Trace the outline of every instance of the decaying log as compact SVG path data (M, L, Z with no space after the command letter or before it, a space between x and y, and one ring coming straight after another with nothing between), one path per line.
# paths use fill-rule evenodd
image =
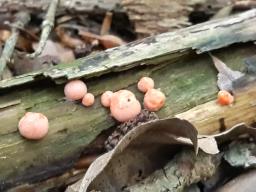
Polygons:
M139 37L144 37L178 29L186 27L191 25L191 22L196 22L195 19L190 19L190 17L193 17L193 13L201 14L202 23L203 19L208 19L216 13L219 9L228 5L233 2L230 0L219 1L217 0L173 0L172 1L166 0L157 0L159 1L151 0L122 0L121 4L123 8L127 13L130 19L134 24L135 30Z
M208 54L195 54L195 50L199 53L210 51L225 62L232 68L238 70L244 70L243 59L255 53L255 45L247 43L256 39L256 31L253 24L256 20L256 9L251 11L223 20L216 20L173 32L163 34L99 53L76 61L72 63L64 64L42 71L31 73L8 80L0 81L0 160L0 189L4 190L20 184L37 182L62 173L72 166L86 146L90 143L103 131L115 125L115 121L109 116L109 111L101 106L99 100L100 94L107 89L112 90L127 88L133 91L141 102L144 94L137 92L136 85L139 78L144 75L148 75L155 79L156 87L161 89L167 96L165 107L157 113L161 118L174 115L190 119L198 128L200 133L208 134L219 131L222 127L218 123L223 117L227 128L243 121L250 123L254 122L254 116L249 114L255 114L255 91L253 87L241 92L237 95L237 101L233 107L224 107L216 106L213 101L211 106L215 111L209 110L207 102L213 100L217 92L216 79L217 73ZM38 142L28 141L22 138L17 131L18 120L27 111L43 112L49 119L50 125L50 132L46 138ZM80 78L85 79L89 89L96 97L96 104L90 108L86 108L79 104L66 101L63 97L63 83L73 78ZM190 110L189 114L181 113ZM238 114L247 114L247 117ZM231 45L235 43L241 43L238 45ZM203 114L197 115L203 110Z
M95 11L97 12L109 10L113 10L118 7L120 1L118 0L85 0L87 1L79 0L60 0L60 2L59 9L63 10L64 9L69 9L70 11L74 10L75 11L92 12ZM51 1L52 0L37 0L39 1L31 0L20 0L22 1L16 0L1 0L0 3L1 10L4 11L7 9L16 10L25 9L46 10L49 5Z
M139 38L157 34L182 28L189 26L193 23L197 23L205 21L212 17L216 12L222 8L240 1L241 0L171 0L173 1L165 0L108 0L61 0L57 13L57 15L64 12L67 10L77 13L85 13L92 16L99 15L103 17L106 11L111 11L115 13L114 18L115 21L122 19L124 19L122 15L118 17L116 14L126 14L134 27L135 31ZM0 11L13 10L28 9L37 14L37 10L46 10L51 0L28 0L24 1L18 0L0 0ZM122 22L116 25L123 25Z

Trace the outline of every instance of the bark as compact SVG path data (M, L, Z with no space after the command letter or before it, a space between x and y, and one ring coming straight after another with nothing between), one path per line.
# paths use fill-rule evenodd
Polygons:
M107 10L113 10L118 7L120 1L118 0L85 0L87 1L79 0L60 0L59 11L62 11L66 9L69 9L69 11L77 11L88 12L93 13L91 12L96 11L98 13L104 12ZM49 5L51 1L52 0L1 0L0 3L1 10L4 11L7 9L16 10L26 9L35 10L46 10Z
M83 150L104 130L117 124L109 115L109 111L101 106L99 100L101 93L108 89L115 90L127 88L133 91L139 99L143 101L143 94L138 92L136 88L136 83L141 76L148 75L155 79L156 87L161 89L167 96L165 107L157 114L161 117L165 117L180 114L180 116L191 120L198 128L200 133L208 134L220 131L219 119L225 118L225 124L227 128L244 121L251 124L254 120L255 108L253 104L256 92L251 88L246 91L237 93L237 101L233 108L216 106L214 102L207 102L214 99L217 93L216 78L217 73L208 54L196 55L195 50L199 53L210 51L225 62L233 69L240 70L244 69L243 59L255 53L255 46L251 44L245 44L241 42L248 42L256 39L256 32L253 24L256 19L256 11L254 10L223 20L217 20L177 31L163 34L99 53L76 61L72 63L63 64L46 70L24 75L0 82L0 169L0 189L4 190L20 184L37 182L62 173L73 166ZM28 141L22 138L17 131L18 120L23 116L26 111L32 111L44 113L49 119L50 125L50 132L46 138L38 142ZM86 108L76 103L65 101L63 97L63 83L72 78L80 78L85 79L89 89L96 97L96 104L90 108ZM209 104L214 110L209 111ZM235 43L241 43L238 45L230 46ZM215 52L216 48L221 50ZM184 112L190 110L189 114ZM242 116L238 114L247 114Z
M165 0L157 0L159 1L151 0L122 0L121 4L128 15L130 20L134 23L135 30L139 37L144 37L178 29L186 27L191 25L191 22L202 22L207 20L211 17L220 9L232 3L231 0L217 1L219 0L171 0L173 1ZM200 16L196 16L196 14L200 14Z
M93 18L94 16L99 17L99 15L103 18L106 11L110 11L115 12L113 26L115 28L119 28L120 31L127 27L127 22L124 18L124 16L119 13L127 15L133 26L138 37L140 38L182 28L189 26L193 23L199 23L207 20L222 8L240 1L236 0L171 0L173 1L165 0L157 0L159 1L151 0L89 0L85 1L81 0L61 0L56 14L62 14L67 10L77 13L85 13L89 15ZM36 14L38 13L38 10L46 10L50 2L49 0L35 0L24 0L1 0L0 3L1 10L15 10L28 9Z

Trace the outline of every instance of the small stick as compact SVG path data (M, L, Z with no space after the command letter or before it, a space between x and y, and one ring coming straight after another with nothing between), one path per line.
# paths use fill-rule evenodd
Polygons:
M111 27L112 19L112 15L114 15L110 12L107 12L103 21L100 33L100 35L104 35L108 34Z
M21 12L16 14L16 20L17 21L10 25L12 28L12 33L10 37L7 40L4 47L0 60L0 76L2 76L2 75L7 63L10 59L12 55L16 45L20 31L19 29L24 28L24 27L30 20L30 15L26 12Z
M40 37L40 41L39 42L38 47L35 51L34 53L26 55L29 56L27 57L34 58L40 55L42 52L46 44L46 42L52 29L54 25L55 15L57 7L59 3L59 0L52 0L50 5L49 6L45 19L42 24L42 32Z

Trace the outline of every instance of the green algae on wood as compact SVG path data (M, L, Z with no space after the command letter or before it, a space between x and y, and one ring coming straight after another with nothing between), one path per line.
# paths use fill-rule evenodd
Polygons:
M156 85L165 93L167 98L165 107L158 114L162 117L171 116L213 99L217 92L216 81L216 71L208 55L188 55L178 62L144 67L139 70L135 68L127 71L107 75L87 81L88 87L96 96L96 104L92 107L86 108L79 104L66 101L63 98L63 85L56 85L49 83L39 87L35 85L26 88L22 88L8 91L5 95L0 96L0 101L4 103L3 99L10 102L14 99L20 98L21 102L0 110L0 118L1 122L7 122L4 126L0 125L0 157L3 161L0 165L0 180L2 188L25 182L51 176L63 171L67 168L71 166L85 147L94 140L99 133L115 125L115 121L109 116L109 111L101 106L99 98L103 91L109 89L115 90L127 88L133 91L142 102L143 94L137 90L136 85L139 78L144 75L148 75L155 79ZM17 127L18 119L23 115L25 111L32 111L44 113L49 118L50 128L49 135L44 139L38 142L27 141L21 137L17 131ZM254 46L248 45L231 47L221 50L217 56L221 58L225 58L225 62L231 67L235 69L243 69L243 58L254 54ZM63 162L58 164L58 168L56 168L56 162ZM13 119L13 111L17 113ZM44 169L47 168L47 175Z
M193 26L173 32L165 33L138 41L130 43L126 45L106 50L106 51L91 55L87 57L68 64L63 64L38 72L24 75L21 77L16 77L12 79L0 81L0 89L30 82L38 77L43 78L49 78L58 82L62 79L61 83L67 79L84 78L89 78L112 72L122 71L141 65L147 65L160 63L178 59L187 52L193 49L200 53L210 51L236 43L256 40L256 31L252 23L256 23L256 10L251 10L244 13L227 18L210 21L205 23Z

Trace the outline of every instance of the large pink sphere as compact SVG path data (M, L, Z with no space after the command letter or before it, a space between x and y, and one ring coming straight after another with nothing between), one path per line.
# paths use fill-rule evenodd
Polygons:
M117 120L121 122L124 122L132 119L136 117L141 111L141 106L139 102L133 93L127 90L122 90L115 92L111 98L110 108L111 112L111 115Z
M160 110L164 105L166 98L164 94L159 90L155 89L151 89L148 91L147 92L144 97L144 107L148 110L154 112Z
M83 81L79 80L73 80L69 82L65 85L64 92L64 93L67 99L74 100L78 100L82 99L87 92L87 87L85 83Z
M20 119L18 126L19 131L22 136L28 139L36 140L41 139L47 135L49 126L48 120L46 116L40 113L28 112Z

